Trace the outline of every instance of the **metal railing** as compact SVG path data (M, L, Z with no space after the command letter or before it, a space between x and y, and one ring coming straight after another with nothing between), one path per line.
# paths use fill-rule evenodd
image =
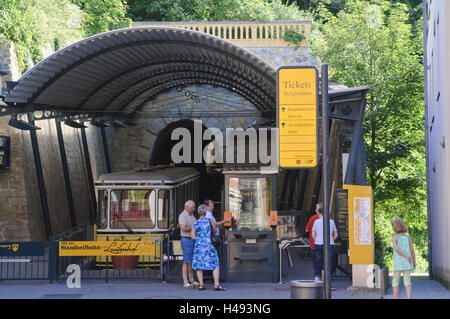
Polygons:
M182 254L175 251L169 242L169 237L165 236L155 240L154 251L146 255L138 256L134 259L108 256L101 257L97 256L59 256L59 242L64 241L88 241L87 227L79 227L66 232L50 237L48 242L0 242L0 248L8 248L0 250L0 280L47 280L51 283L56 282L66 281L71 274L67 272L69 265L78 265L80 269L81 280L99 280L107 282L111 280L182 280L181 269L183 262ZM211 274L205 272L205 279L209 278ZM220 256L221 263L223 266L223 256ZM105 237L107 241L112 239ZM220 274L223 278L223 270Z
M0 280L48 280L51 272L49 267L51 259L51 250L48 242L0 242Z
M311 31L311 21L285 21L263 22L147 22L133 22L133 26L137 27L148 26L175 27L201 32L216 36L230 41L241 46L248 47L284 47L290 44L283 39L287 30L294 30L305 35L309 35ZM304 40L300 42L300 46L309 46L308 42Z

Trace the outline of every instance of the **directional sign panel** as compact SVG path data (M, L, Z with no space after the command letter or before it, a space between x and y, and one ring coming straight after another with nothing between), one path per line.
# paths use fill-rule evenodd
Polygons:
M318 129L317 116L318 94L318 70L314 67L281 67L278 69L277 98L277 120L279 131L279 166L285 168L310 168L317 166L318 150Z

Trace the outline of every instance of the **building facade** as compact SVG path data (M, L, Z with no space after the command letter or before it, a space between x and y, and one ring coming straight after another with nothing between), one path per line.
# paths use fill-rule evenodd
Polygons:
M450 104L450 34L449 30L450 2L445 0L424 1L424 35L425 79L425 118L427 165L428 222L429 240L429 253L430 270L432 277L442 283L449 289L450 285L450 215L449 210L450 200L448 194L450 187L450 156L446 142L449 136L450 118L449 108Z

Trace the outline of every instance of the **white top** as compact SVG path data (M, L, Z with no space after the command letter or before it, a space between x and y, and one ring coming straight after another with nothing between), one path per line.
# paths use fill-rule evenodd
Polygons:
M216 224L216 220L212 213L213 212L211 212L207 210L206 214L206 218L208 218L215 222ZM217 226L216 235L216 236L220 236L220 233L219 226Z
M316 236L314 241L316 246L317 245L323 245L323 217L321 217L315 221L312 230L316 232ZM330 245L334 245L333 232L336 231L337 233L337 229L334 220L330 220Z

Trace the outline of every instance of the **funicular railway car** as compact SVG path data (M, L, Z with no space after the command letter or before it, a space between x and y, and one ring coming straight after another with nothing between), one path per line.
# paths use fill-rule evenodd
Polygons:
M188 167L157 166L144 169L105 174L98 179L95 184L98 195L98 210L95 239L100 241L109 240L132 240L153 241L158 244L167 243L163 248L163 255L167 256L171 245L169 236L178 226L178 215L183 211L185 202L190 199L198 202L199 173L196 169ZM161 258L161 251L156 249L154 254L139 257L138 267L159 266ZM98 267L106 266L106 257L99 257L95 260Z

